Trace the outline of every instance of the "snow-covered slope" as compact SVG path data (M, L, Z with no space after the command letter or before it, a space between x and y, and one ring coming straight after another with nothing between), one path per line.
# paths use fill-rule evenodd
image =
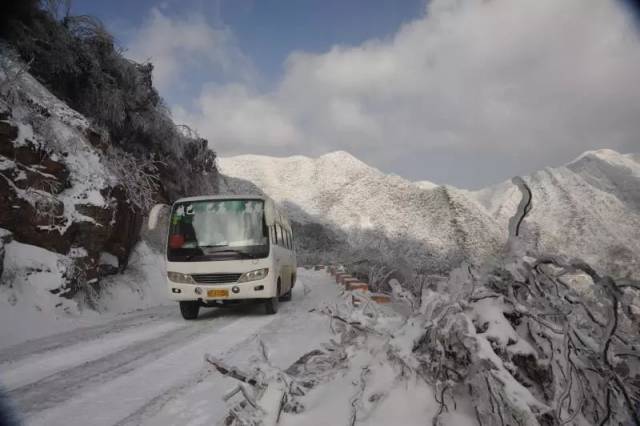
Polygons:
M139 282L141 265L131 265L130 278L120 276L120 288L108 277L123 270L133 253L147 257L146 263L157 262L159 256L143 245L134 250L142 218L133 209L118 179L107 165L104 142L89 120L55 96L27 72L16 75L0 94L0 322L7 324L14 322L16 326L1 330L0 337L7 339L8 334L19 336L25 330L37 331L57 327L51 320L71 317L87 306L101 310L135 309L158 301L158 298L140 301L146 283ZM7 80L5 70L0 72L0 82Z
M479 203L458 189L444 186L425 189L396 175L387 175L365 164L346 152L338 151L315 159L299 156L287 158L277 158L251 155L220 159L219 166L223 174L250 181L263 191L289 208L293 220L303 222L313 221L334 226L350 233L357 231L358 238L374 245L384 244L387 250L391 248L433 270L442 270L465 258L478 260L500 249L504 236L488 213Z
M430 181L422 180L424 181L418 181L414 182L414 186L415 185L422 189L432 189L438 186L438 185Z
M227 176L248 181L267 194L288 207L294 220L301 222L316 222L336 227L352 235L358 234L369 246L384 238L387 248L395 247L411 260L433 270L447 269L461 260L468 259L474 262L498 253L505 244L508 234L508 222L515 212L521 196L516 186L509 181L478 191L473 191L408 181L398 176L385 174L340 150L315 159L301 156L283 158L249 155L218 159L221 172ZM533 192L533 208L526 221L532 235L536 236L538 248L546 252L582 257L609 272L624 275L640 258L640 166L637 155L622 155L610 149L586 153L564 167L543 170L524 178Z
M527 219L528 225L536 236L538 248L543 252L562 253L582 258L617 276L623 276L638 270L640 259L640 164L638 155L623 155L611 150L602 150L585 152L575 160L562 167L544 169L524 178L533 193L533 208ZM519 200L519 192L509 183L502 184L470 194L487 208L500 226L507 226L508 220Z

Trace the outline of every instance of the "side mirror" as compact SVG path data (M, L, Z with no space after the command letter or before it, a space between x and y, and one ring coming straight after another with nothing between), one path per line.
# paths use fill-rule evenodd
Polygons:
M149 213L147 224L147 228L152 231L155 230L160 222L160 218L162 217L163 213L166 213L170 208L170 206L166 204L156 204Z

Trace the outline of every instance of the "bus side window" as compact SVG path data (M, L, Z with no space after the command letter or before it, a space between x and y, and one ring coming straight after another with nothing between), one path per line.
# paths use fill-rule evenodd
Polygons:
M277 237L275 229L275 225L273 225L269 227L271 236L271 240L272 244L276 245L277 243Z
M291 232L288 230L287 231L287 235L288 249L291 250L292 250L293 247L292 246Z
M275 224L276 234L276 244L280 246L282 246L283 240L282 232L281 228L279 224Z
M286 248L287 248L288 244L287 239L287 232L285 228L283 227L281 227L281 229L283 237L283 247Z

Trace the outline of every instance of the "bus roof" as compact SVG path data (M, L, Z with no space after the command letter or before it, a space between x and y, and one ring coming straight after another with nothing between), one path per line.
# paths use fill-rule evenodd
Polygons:
M181 198L175 201L175 203L190 202L202 201L217 200L240 200L244 199L259 200L269 200L270 198L266 196L262 195L252 194L235 194L233 195L217 195L197 196Z

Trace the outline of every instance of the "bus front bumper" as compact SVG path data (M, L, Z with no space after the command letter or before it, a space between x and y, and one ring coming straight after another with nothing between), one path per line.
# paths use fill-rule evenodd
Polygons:
M191 284L177 283L167 280L168 286L169 298L175 301L193 301L200 300L206 303L209 302L229 300L263 299L276 297L276 287L268 277L264 279L247 282L210 285L202 284Z

